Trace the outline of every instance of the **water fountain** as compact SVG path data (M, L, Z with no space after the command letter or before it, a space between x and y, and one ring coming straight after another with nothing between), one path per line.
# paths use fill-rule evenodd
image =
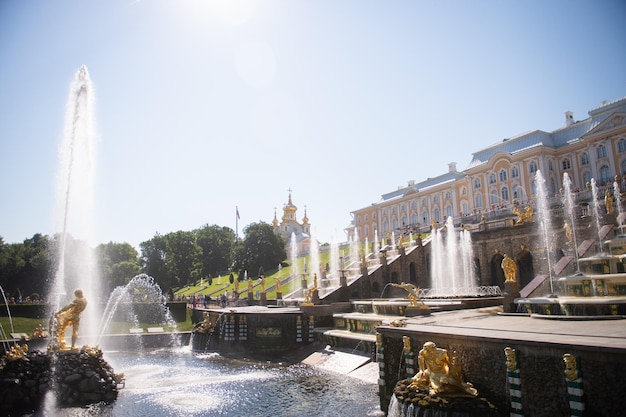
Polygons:
M573 245L572 256L561 258L559 264L575 259L575 273L560 277L554 274L550 254L553 249L550 244L554 242L553 231L549 227L549 210L545 207L547 199L544 193L538 195L538 214L542 217L541 232L546 250L547 266L550 276L550 295L546 298L539 296L516 299L516 303L531 313L543 317L563 317L561 316L596 318L620 318L626 311L626 269L623 261L626 257L626 237L620 233L613 239L602 241L606 226L601 226L601 217L598 205L598 194L595 180L591 179L593 212L598 238L598 251L595 255L582 257L582 254L592 243L578 245L577 230L577 222L570 179L567 173L563 177L564 192L563 201L567 223L566 232L567 240ZM563 271L564 267L558 267L557 271ZM607 212L611 211L612 207L607 207ZM613 196L607 189L607 195ZM538 182L542 179L538 174Z
M438 296L464 296L477 295L477 280L474 265L474 259L470 231L461 229L457 232L454 226L453 219L449 216L443 229L433 227L431 243L431 263L432 267L431 276L431 295Z

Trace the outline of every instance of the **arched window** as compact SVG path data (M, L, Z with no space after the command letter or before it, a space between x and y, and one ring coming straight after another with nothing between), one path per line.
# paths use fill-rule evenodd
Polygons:
M587 153L586 152L581 155L581 165L588 165L589 163L589 157Z
M622 139L619 140L618 145L618 150L619 152L623 152L626 151L626 140L622 138Z
M509 192L508 187L503 187L501 191L501 196L503 201L508 201L509 199Z
M490 203L493 204L497 204L498 202L498 193L496 189L493 189L491 192L491 199Z
M461 204L461 210L463 214L468 214L469 212L468 203L466 201L462 201Z
M592 179L591 172L587 170L588 171L583 172L583 182L585 185L585 186L589 183L590 185Z
M496 182L496 176L493 172L491 175L490 173L489 182L491 184L495 184Z
M476 178L474 181L474 188L477 189L481 188L481 182L480 178Z
M447 205L446 208L446 216L449 217L453 217L453 210L452 205Z
M448 200L451 198L451 194L448 190L445 194L445 199Z
M562 168L563 170L567 170L571 169L571 164L569 159L568 158L564 158L562 161Z
M434 219L436 222L440 222L441 221L441 217L439 208L435 208L434 211Z
M422 213L423 224L428 224L429 222L429 216L427 211L425 209Z
M605 158L606 156L606 147L603 145L599 145L597 149L597 157L600 158Z
M361 222L361 216L357 216L357 224L360 224Z
M600 169L600 178L602 183L605 184L610 184L612 179L610 173L609 167L605 165L603 165Z
M463 196L467 195L467 191L466 187L462 187L461 190L461 195Z
M364 236L369 238L369 225L365 224L367 225L364 225L365 236L364 234Z
M534 173L538 171L538 166L536 161L531 161L529 164L529 171L530 173Z
M513 199L519 199L521 196L521 187L517 184L513 186Z
M365 214L364 218L364 222L368 222L369 221L369 217L368 214Z
M419 223L418 218L417 212L416 214L415 212L412 216L412 224L415 225Z
M482 196L480 193L475 195L475 207L478 208L482 208L483 205L482 200Z
M620 171L622 175L622 176L626 174L626 160L625 160L621 162L620 167Z
M499 178L501 182L503 182L507 180L507 171L504 169L502 169L499 173Z
M519 171L517 167L515 166L514 165L511 169L511 178L515 178L519 176Z

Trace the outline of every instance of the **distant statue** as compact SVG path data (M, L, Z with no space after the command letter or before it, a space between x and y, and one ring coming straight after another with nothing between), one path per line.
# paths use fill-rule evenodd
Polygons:
M410 302L410 306L425 305L419 295L419 288L411 283L405 283L403 282L399 284L391 283L392 286L404 289L408 294L408 298Z
M82 290L78 289L74 291L75 299L56 313L55 317L57 321L57 327L56 332L57 342L60 349L64 349L66 347L65 338L65 333L68 327L72 326L71 348L74 349L77 340L81 314L85 309L87 305L87 301L83 294Z
M605 194L604 201L607 214L612 214L614 210L613 204L614 200L614 198L609 189L605 190Z
M199 333L211 333L213 332L215 327L213 323L211 322L209 312L205 311L204 313L203 311L203 321L197 323L194 329L194 332Z
M408 336L403 336L403 349L405 354L410 354L412 353L411 338Z
M516 224L532 223L533 215L534 212L531 206L529 204L523 211L516 207L513 208L512 211L518 218L516 222Z
M506 347L504 350L505 355L506 359L506 364L507 368L509 371L513 371L517 369L517 362L516 353L515 349L514 349L510 347Z
M501 266L505 276L505 282L517 282L517 266L515 261L506 254L505 253L501 265Z
M261 288L261 292L265 292L265 276L263 275L260 276Z
M313 286L311 290L313 291L318 289L318 284L317 275L318 274L314 273L313 282Z
M478 396L477 390L469 383L464 382L461 376L460 364L455 354L451 360L446 349L438 348L434 342L425 342L418 355L419 371L412 379L409 389L417 390L420 389L428 389L430 395L435 395L440 394L454 396Z
M275 279L276 283L276 292L279 293L281 292L281 282L279 278L277 278Z
M434 220L431 221L432 230L433 232L437 230L437 222Z
M234 281L234 293L238 293L239 291L239 281L240 280L236 279Z
M576 357L568 353L563 355L563 359L565 366L564 374L567 379L571 381L578 379L579 373L577 368L577 364Z
M252 295L253 293L253 283L251 279L249 277L248 282L248 294Z
M565 221L564 222L564 226L565 234L567 241L571 243L573 240L572 229L569 222Z
M312 299L313 291L315 290L311 289L309 290L304 290L305 296L303 301L301 305L306 306L312 306L313 304Z

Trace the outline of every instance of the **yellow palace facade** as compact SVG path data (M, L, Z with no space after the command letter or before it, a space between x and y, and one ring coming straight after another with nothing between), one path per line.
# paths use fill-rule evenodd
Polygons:
M558 198L562 188L563 174L567 172L572 182L572 191L586 191L593 178L599 187L613 186L616 177L622 187L622 177L626 175L626 96L590 110L586 119L575 122L571 112L565 112L565 126L552 132L536 130L505 139L473 154L471 162L464 170L458 171L455 163L450 163L447 173L419 182L411 181L405 186L384 194L378 201L366 207L351 212L352 221L346 231L350 239L356 232L360 240L386 237L393 233L406 235L410 232L429 231L433 222L442 223L449 217L453 217L455 225L477 223L482 220L511 215L513 207L519 206L534 205L537 192L537 171L541 172L548 194Z

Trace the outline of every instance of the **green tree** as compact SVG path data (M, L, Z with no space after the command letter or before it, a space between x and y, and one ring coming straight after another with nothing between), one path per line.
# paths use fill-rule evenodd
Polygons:
M200 250L196 243L195 235L193 232L177 231L166 235L168 257L167 266L169 272L174 279L177 285L187 285L192 283L192 277L197 276L197 270L200 267L198 262Z
M115 287L125 285L135 276L142 272L139 263L138 254L134 247L127 243L116 243L110 242L105 244L100 244L96 249L100 275L103 284L101 289L107 293L112 291Z
M285 259L286 259L285 244L282 238L278 235L274 233L272 226L264 222L249 224L244 230L245 237L238 245L235 252L235 268L241 270L256 271L261 268L270 270Z
M227 227L222 227L215 225L206 225L195 231L197 244L200 249L199 260L201 264L201 276L208 276L214 274L217 276L221 272L229 270L232 265L234 248L236 235L233 230Z
M147 241L140 243L141 257L141 264L144 273L154 278L156 282L160 285L162 289L169 288L175 288L178 286L171 274L167 266L168 258L168 251L167 238L157 233L153 238Z

